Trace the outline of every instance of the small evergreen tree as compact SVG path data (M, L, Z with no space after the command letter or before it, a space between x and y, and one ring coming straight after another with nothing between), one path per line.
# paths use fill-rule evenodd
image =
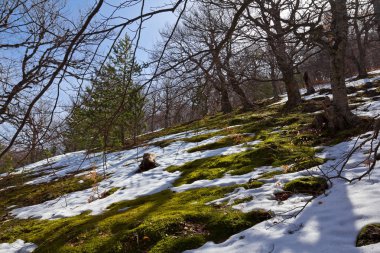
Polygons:
M88 87L82 96L80 105L73 108L72 114L68 122L67 141L66 145L69 150L73 150L86 148L111 147L120 147L124 145L127 138L131 138L135 140L137 135L140 134L144 127L144 109L145 101L142 92L142 87L132 80L141 73L141 68L138 64L134 64L131 50L130 39L126 37L115 45L109 61L100 72L95 80L92 81L91 87Z

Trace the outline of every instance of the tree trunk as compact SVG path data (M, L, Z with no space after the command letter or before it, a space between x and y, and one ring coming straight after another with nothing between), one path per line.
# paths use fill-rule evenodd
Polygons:
M283 81L284 81L288 98L288 102L286 103L288 107L292 107L296 106L301 103L301 94L297 83L294 76L293 69L293 64L288 58L285 47L286 47L285 43L280 40L275 43L271 43L271 47L276 57L278 67L281 72Z
M358 66L357 64L358 70L358 78L362 79L363 78L367 78L368 76L367 68L366 63L366 51L361 41L360 42L360 37L359 35L358 45Z
M150 128L153 133L154 130L154 123L156 112L156 99L154 96L153 98L152 112L151 117Z
M285 38L283 37L285 33L283 28L281 22L280 18L281 14L279 9L275 9L276 15L278 17L273 20L274 24L274 28L276 31L276 35L272 35L271 39L269 40L269 44L275 56L278 66L279 70L281 71L286 88L288 99L287 103L287 107L291 108L296 106L301 103L301 96L298 85L296 82L294 75L294 65L292 60L289 56L286 51L286 45Z
M346 56L348 25L348 18L346 0L330 0L332 16L332 32L334 36L334 41L331 42L328 48L330 58L331 80L331 85L333 97L332 105L326 104L326 110L325 110L329 128L335 130L347 129L357 123L357 117L349 110L348 98L345 84Z
M227 74L227 79L234 92L238 95L244 110L247 111L252 109L254 105L250 102L245 93L240 86L241 82L241 81L238 80L236 73L232 67L231 69L230 61L232 57L232 47L230 42L227 46L226 51L225 63L223 66ZM219 63L220 65L220 60Z
M298 85L296 81L294 76L293 69L286 67L281 68L279 63L280 72L281 71L283 76L283 80L285 84L286 89L288 98L287 105L287 107L291 108L296 106L301 103L301 96Z
M252 103L249 101L246 95L242 89L241 88L234 74L230 69L227 74L229 82L234 92L238 95L244 110L247 110L245 111L252 109L253 107Z
M377 25L377 29L379 38L380 40L380 0L373 0L374 7L375 13L375 20Z
M280 96L279 98L280 93L277 85L275 72L275 68L273 64L271 64L270 67L271 73L270 71L271 83L273 92L273 96L274 100L279 100Z
M310 83L310 78L307 72L305 72L303 77L307 91L306 95L307 93L307 95L315 93L315 90L311 82Z
M355 32L356 42L358 50L358 55L356 58L354 51L355 50L352 50L352 54L354 58L355 64L357 68L358 73L358 77L356 77L360 79L363 78L367 78L368 76L366 64L366 49L365 47L367 35L365 37L363 42L362 37L362 33L360 30L358 22L359 16L359 12L360 4L359 0L356 0L355 5L355 16L353 22L353 27Z
M125 129L123 125L121 125L120 128L120 143L124 146L126 146L127 142L126 144Z
M219 88L217 89L220 91L221 95L221 109L223 113L228 113L232 112L232 106L229 100L229 96L227 88L228 86L227 81L223 73L222 69L223 67L219 57L219 55L214 52L213 51L212 58L213 56L213 61L215 65L216 71L220 84Z
M170 121L169 123L170 119L170 111L168 106L166 106L164 117L164 128L168 128L170 125Z
M285 42L281 42L275 43L270 43L272 50L275 54L279 70L281 71L284 83L286 88L288 100L287 103L287 107L291 108L296 106L301 103L301 96L297 82L296 82L293 70L293 64L288 58L285 47Z
M224 89L221 92L221 109L224 114L226 114L232 112L232 106L229 100L228 91Z

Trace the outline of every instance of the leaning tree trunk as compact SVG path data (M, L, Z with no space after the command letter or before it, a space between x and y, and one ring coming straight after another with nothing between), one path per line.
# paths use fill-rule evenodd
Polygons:
M286 104L288 108L292 108L298 105L302 102L300 93L298 85L295 79L293 68L293 64L288 58L285 48L285 43L271 43L272 51L274 52L278 65L278 67L282 74L282 78L285 85L288 99L287 104Z
M227 81L223 73L222 69L222 65L218 55L214 54L213 55L213 60L216 68L216 72L219 80L220 81L220 85L218 89L220 91L221 97L221 109L224 114L232 112L233 109L231 104L229 100L228 87Z
M293 70L294 65L292 61L286 51L286 43L283 34L285 34L283 27L282 29L281 19L274 19L274 28L276 31L277 35L273 35L273 36L269 42L269 44L275 56L278 66L279 70L281 71L286 88L288 98L287 105L288 109L296 106L302 102L300 93L299 88L294 76L294 68ZM278 9L277 14L280 18L280 12Z
M251 103L243 90L240 86L241 82L237 78L235 70L231 67L230 62L232 55L232 48L231 44L227 45L226 51L225 64L222 64L224 65L219 67L224 67L225 70L227 75L227 79L232 89L238 96L244 111L247 111L252 109L253 108L253 104ZM222 62L218 61L219 65Z
M346 56L348 25L348 18L346 0L329 0L331 5L332 21L332 32L334 39L329 45L328 50L330 57L331 83L333 99L332 104L325 103L326 108L325 109L328 127L333 130L339 130L348 128L353 126L358 123L358 118L353 114L349 108L348 98L345 84Z
M247 111L253 108L253 104L249 101L245 93L240 86L238 80L237 81L235 74L231 71L233 70L228 69L227 74L228 79L231 86L234 92L238 95L240 100L243 107L243 110Z
M225 89L222 90L221 91L221 109L224 114L226 114L232 112L232 106L229 100L229 99L228 91Z
M298 85L296 81L294 76L293 69L285 66L285 65L281 67L279 63L279 68L282 73L283 77L283 81L284 81L287 93L288 99L287 103L287 107L291 108L296 106L300 104L302 100L301 101L301 96Z

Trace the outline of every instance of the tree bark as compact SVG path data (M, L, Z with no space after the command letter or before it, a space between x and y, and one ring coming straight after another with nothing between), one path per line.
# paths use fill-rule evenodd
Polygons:
M311 94L315 93L315 90L311 82L310 83L310 78L307 72L305 72L303 77L307 91L306 95L307 94Z
M282 73L283 77L283 81L284 81L288 97L287 106L291 108L296 106L301 103L301 96L298 85L296 81L294 76L293 69L286 66L286 64L280 64L279 62L279 68Z
M231 86L234 92L238 95L244 110L249 110L253 108L253 104L249 101L246 95L242 89L241 88L238 82L234 73L230 70L228 70L227 73L228 79Z
M357 47L358 49L358 56L356 57L352 49L352 56L353 54L355 64L357 68L358 73L358 77L356 78L367 78L368 76L367 68L366 63L366 47L365 49L368 33L369 32L365 31L364 42L362 39L362 33L359 27L358 21L359 17L359 10L360 4L359 0L356 0L355 5L355 15L353 25L355 33Z
M296 106L301 103L301 96L298 85L295 79L294 74L294 65L292 60L288 55L286 51L286 42L283 36L284 30L281 23L280 14L280 10L274 8L273 11L278 18L273 19L274 26L275 32L276 30L276 35L271 35L271 39L269 40L269 44L275 56L278 66L279 70L281 71L286 88L288 98L287 105L290 108Z
M226 114L232 112L232 106L229 100L229 99L228 91L225 89L222 90L221 91L221 109L224 114Z
M232 112L232 106L229 100L229 96L227 88L227 81L223 73L222 68L222 64L218 55L214 52L213 53L213 60L215 65L216 71L220 84L218 90L220 91L221 95L221 109L224 114Z
M380 0L373 0L374 7L375 13L375 20L377 24L377 30L379 38L380 40Z
M273 62L271 62L270 65L270 75L272 88L273 92L273 96L274 100L278 100L280 99L279 95L280 95L279 87L278 89L277 83L275 79L276 79L275 67Z
M327 110L325 110L329 128L335 130L339 130L348 128L356 124L358 119L350 110L349 107L348 98L345 84L346 56L348 25L348 17L346 0L328 0L330 1L332 17L332 33L335 39L329 43L328 51L330 56L331 83L333 98L332 104L325 103Z

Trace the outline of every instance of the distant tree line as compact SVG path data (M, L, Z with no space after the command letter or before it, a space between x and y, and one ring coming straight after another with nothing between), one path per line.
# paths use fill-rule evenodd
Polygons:
M150 107L151 123L151 129L163 127L185 121L189 121L218 112L228 113L237 108L246 110L257 107L259 100L272 97L278 99L280 94L286 93L288 99L287 107L292 108L302 103L300 88L305 87L303 76L307 71L309 82L314 85L332 82L334 98L332 110L334 121L329 124L332 129L343 129L357 122L357 118L349 111L344 79L355 75L359 78L367 78L369 71L380 67L379 37L377 33L378 22L376 8L378 1L363 0L309 1L274 0L264 1L197 1L185 15L173 34L173 26L162 32L163 42L170 38L170 43L167 47L161 63L157 84L149 102L155 101ZM151 58L156 61L160 56L159 49ZM182 97L165 97L166 93L177 94Z

